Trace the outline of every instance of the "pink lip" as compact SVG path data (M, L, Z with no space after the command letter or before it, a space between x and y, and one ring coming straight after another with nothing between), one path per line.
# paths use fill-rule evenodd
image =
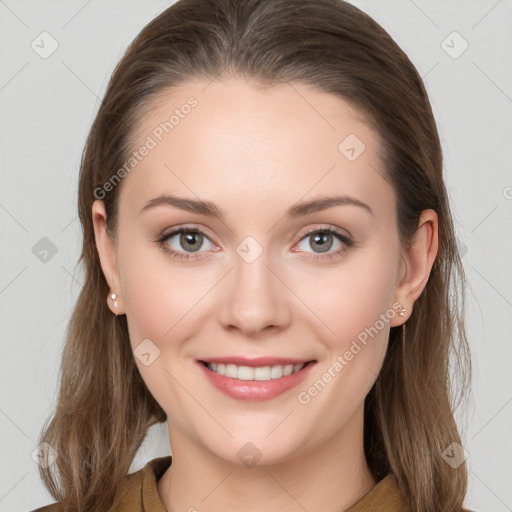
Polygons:
M233 356L231 357L220 357L204 359L204 362L220 364L234 364L238 366L259 367L264 366L287 365L303 364L311 361L310 359L306 360L302 359L267 357L248 358Z
M211 370L201 361L197 361L198 366L212 385L230 397L240 400L266 400L274 398L287 391L295 387L304 380L316 363L316 361L309 361L302 369L295 373L276 379L272 379L268 381L249 381L232 378L221 375ZM300 364L306 361L291 360L287 359L265 358L248 360L241 358L218 358L209 360L214 363L226 361L228 362L223 364L235 364L249 366L270 366L278 364L294 364L288 361L297 361L295 364ZM272 361L272 364L260 363L259 361ZM275 363L275 361L285 361L288 363ZM236 363L232 361L242 361L242 363ZM255 364L247 364L247 361ZM258 360L258 365L254 362Z

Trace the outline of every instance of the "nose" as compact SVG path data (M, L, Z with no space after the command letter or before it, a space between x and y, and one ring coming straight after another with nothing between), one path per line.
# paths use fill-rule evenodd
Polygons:
M249 245L244 247L249 251L243 252L244 246L242 246L234 257L234 267L226 278L226 283L222 290L220 314L219 320L226 329L237 329L246 337L257 337L260 333L285 329L289 325L291 317L290 300L293 295L286 285L283 279L275 269L270 267L274 266L268 255L268 251L263 251L254 258L254 248Z

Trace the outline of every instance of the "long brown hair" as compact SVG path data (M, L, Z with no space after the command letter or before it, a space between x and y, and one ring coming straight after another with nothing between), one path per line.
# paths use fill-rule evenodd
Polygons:
M83 231L83 245L80 259L85 271L85 281L68 326L66 344L63 353L56 409L44 426L39 441L48 443L59 453L55 463L39 470L44 484L65 511L109 510L150 425L167 420L166 414L147 389L133 359L125 316L114 317L105 303L109 289L100 266L91 218L91 207L101 187L125 164L135 138L135 128L153 103L163 92L197 77L212 80L228 73L265 86L299 81L343 98L366 115L384 142L386 175L395 190L397 201L397 226L403 245L412 241L422 209L434 209L438 214L440 247L427 284L415 303L404 338L404 327L391 327L388 351L380 374L365 401L364 449L371 469L379 479L392 472L414 512L461 511L467 487L467 468L464 462L455 468L446 462L443 453L452 443L462 444L453 412L464 400L471 378L471 362L464 324L465 276L456 243L453 223L444 182L440 141L426 90L416 68L387 32L364 12L341 0L180 0L151 21L134 40L115 69L85 145L80 168L78 211ZM123 183L102 194L108 217L108 230L116 236L117 199Z

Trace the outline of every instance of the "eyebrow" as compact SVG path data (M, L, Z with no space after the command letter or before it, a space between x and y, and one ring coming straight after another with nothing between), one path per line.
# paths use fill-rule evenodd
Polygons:
M207 201L197 200L170 195L165 194L149 200L139 213L161 206L170 206L178 208L188 212L200 214L205 216L217 218L223 222L224 216L222 212L214 203ZM344 195L321 197L313 200L297 204L289 208L285 213L285 217L289 219L302 217L326 209L337 206L352 205L362 208L374 216L374 213L370 206L353 197Z

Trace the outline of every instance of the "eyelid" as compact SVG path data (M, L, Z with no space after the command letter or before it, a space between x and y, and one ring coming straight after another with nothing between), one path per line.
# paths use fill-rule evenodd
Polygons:
M304 239L313 234L320 232L325 232L330 233L340 242L345 246L343 249L330 253L305 253L311 255L305 257L315 260L327 260L332 258L356 245L351 235L346 235L342 233L342 229L331 225L320 225L310 229L300 234L298 240L291 250L294 252L304 252L294 250ZM196 253L188 253L165 247L165 241L170 238L187 231L197 232L202 235L214 245L218 245L211 240L210 236L205 229L196 225L179 225L164 231L155 242L174 258L191 261L203 259L202 253L208 251L200 251ZM218 253L218 250L213 251Z
M161 238L167 238L175 235L181 232L186 231L196 231L200 233L209 239L213 243L216 245L220 245L213 241L214 235L212 235L208 229L203 227L199 225L191 224L186 224L184 225L178 225L164 230L161 235L157 235Z
M312 228L304 233L299 237L299 241L292 247L292 252L300 252L295 249L304 241L304 240L313 235L317 233L329 233L341 243L345 246L344 248L339 251L336 251L332 253L325 253L324 257L326 258L335 256L338 252L342 252L347 250L356 245L352 237L347 235L343 234L341 229L333 226L329 225L328 226ZM322 253L307 253L312 255L313 258L322 258Z
M201 227L195 226L186 225L182 226L178 226L165 231L158 237L157 242L163 243L170 238L178 235L184 232L190 231L195 232L201 234L205 238L213 245L218 246L212 239L210 235L206 230ZM203 250L199 252L204 252Z
M321 224L318 226L313 228L309 228L299 234L299 242L306 236L313 233L320 231L325 231L334 233L345 237L352 240L353 238L351 234L348 230L332 225L328 224Z
M186 224L184 225L179 225L167 229L158 236L158 240L164 239L164 240L181 232L189 230L192 231L197 231L209 239L213 243L219 247L219 243L213 242L212 238L207 229L195 224ZM306 236L319 231L325 231L343 236L352 241L354 240L351 234L348 230L327 224L320 225L312 228L308 228L304 231L299 233L297 243L301 242ZM345 230L346 234L341 233Z

